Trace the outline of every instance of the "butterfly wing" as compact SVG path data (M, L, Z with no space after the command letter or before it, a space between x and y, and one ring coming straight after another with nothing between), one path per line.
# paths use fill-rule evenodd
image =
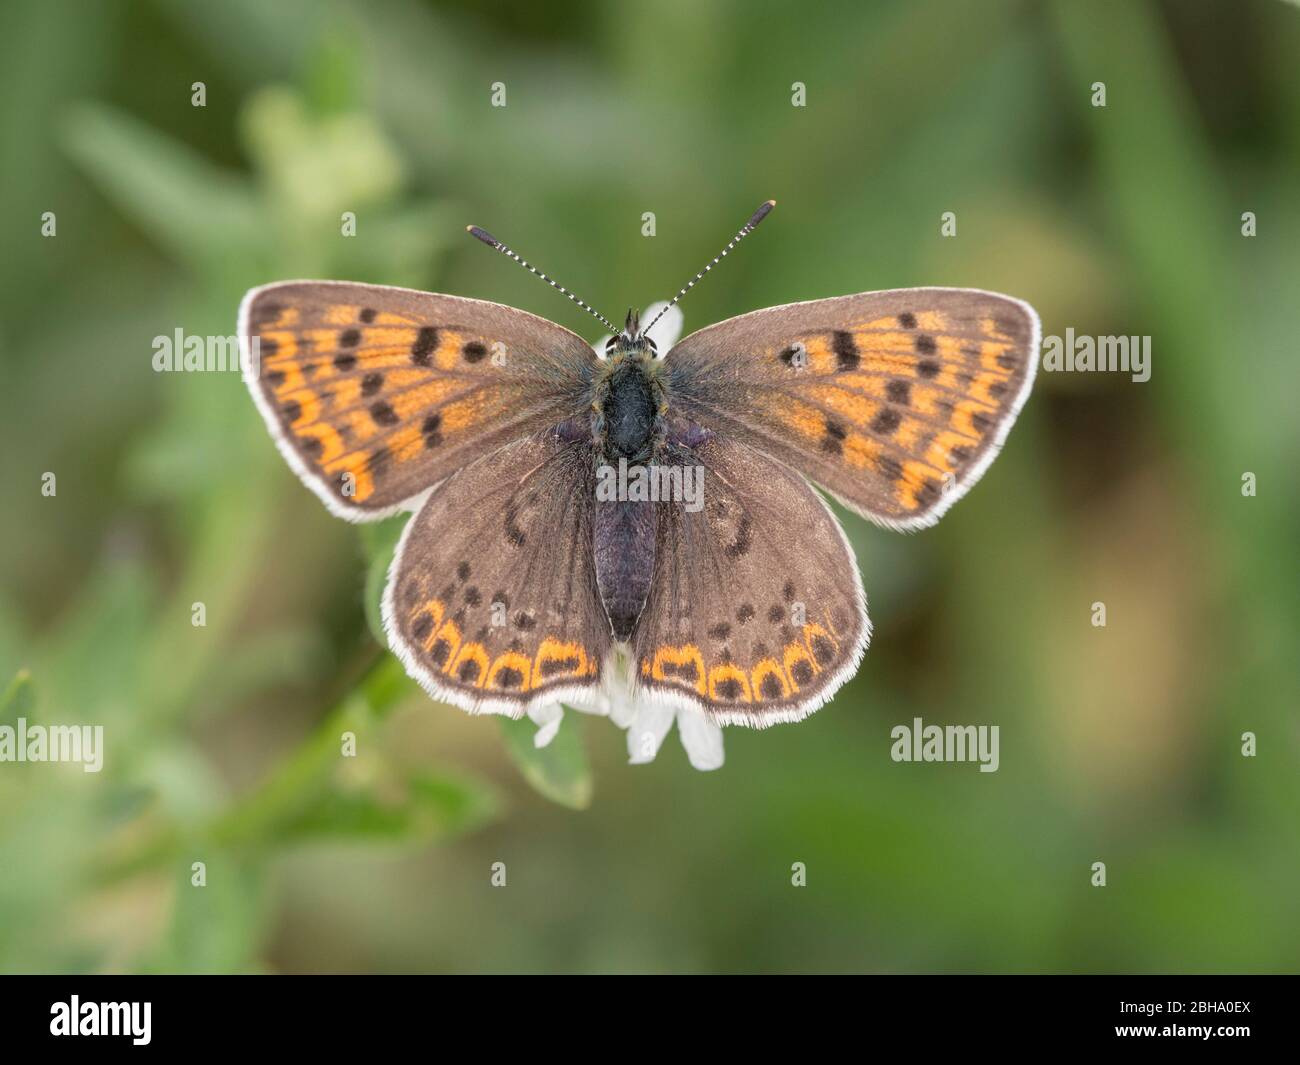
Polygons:
M514 441L460 470L435 489L406 527L391 567L382 607L390 646L431 695L473 712L504 713L516 718L536 704L590 696L598 687L610 640L609 625L597 594L592 549L592 506L595 472L589 442L565 443L553 430Z
M665 364L675 410L705 427L769 453L826 488L850 508L881 525L905 530L931 525L978 479L997 453L1031 388L1037 364L1040 330L1038 316L1026 303L1003 295L968 289L920 288L864 294L786 305L744 315L695 332L668 353Z
M659 503L654 577L649 598L632 637L638 685L649 697L701 709L716 723L757 726L802 719L829 699L856 668L871 635L865 596L854 557L835 517L804 479L789 467L724 436L713 436L681 461L703 465L702 508L695 511L679 503Z
M256 403L288 463L333 512L350 520L373 520L409 508L432 486L487 451L581 411L596 358L590 346L570 331L526 312L487 302L388 287L339 282L294 281L251 289L240 306L239 336L258 339L261 354L244 375Z

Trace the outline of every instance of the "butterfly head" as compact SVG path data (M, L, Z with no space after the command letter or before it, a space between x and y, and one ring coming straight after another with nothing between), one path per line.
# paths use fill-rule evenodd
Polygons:
M609 338L605 344L604 357L608 359L618 356L628 356L654 359L658 357L657 347L654 341L641 327L639 310L629 309L626 316L625 325L621 332Z

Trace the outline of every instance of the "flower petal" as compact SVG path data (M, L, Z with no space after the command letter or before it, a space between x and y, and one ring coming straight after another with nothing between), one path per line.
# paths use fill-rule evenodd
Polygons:
M612 722L621 728L628 729L634 724L638 713L638 706L628 692L615 692L610 695L610 708L609 715Z
M553 740L559 729L563 718L563 709L560 703L549 703L530 708L527 713L530 719L539 726L534 738L534 744L536 748L544 748Z
M666 355L680 337L683 328L684 316L680 307L674 306L646 334L654 341L660 356ZM667 301L658 301L647 308L642 317L643 321L652 322L667 305Z
M691 765L698 770L707 771L720 768L724 762L724 748L721 728L712 722L702 713L684 708L677 715L678 733Z
M653 761L675 717L675 708L658 703L640 702L634 719L629 726L627 737L630 764L646 764Z

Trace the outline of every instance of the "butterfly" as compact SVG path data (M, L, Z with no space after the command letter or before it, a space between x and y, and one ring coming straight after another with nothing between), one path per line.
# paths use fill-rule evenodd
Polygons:
M469 710L520 716L545 704L591 700L612 685L627 684L636 699L701 713L713 724L757 726L800 720L825 703L855 671L871 637L865 593L852 550L833 512L809 482L878 525L906 531L932 525L974 484L996 456L1033 384L1040 336L1038 315L1021 299L973 289L913 288L814 300L756 311L701 329L661 353L633 311L621 330L481 229L470 233L522 264L606 324L612 335L599 352L570 330L521 310L473 299L350 282L288 281L252 289L240 305L239 335L260 347L258 370L245 375L255 402L289 466L335 515L361 522L413 510L392 561L382 604L390 647L431 696ZM659 475L668 486L698 478L698 503L601 491L613 469ZM673 305L771 211L769 200L668 306Z

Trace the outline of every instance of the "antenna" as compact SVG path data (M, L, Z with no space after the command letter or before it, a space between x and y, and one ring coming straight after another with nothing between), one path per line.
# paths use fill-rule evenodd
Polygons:
M610 332L616 334L620 331L607 319L582 300L554 280L535 268L506 245L478 226L470 225L465 228L472 236L507 256L556 289L581 308L603 323Z
M688 282L643 331L648 334L650 328L715 266L745 237L764 219L776 204L776 200L768 200L759 207L718 255Z

